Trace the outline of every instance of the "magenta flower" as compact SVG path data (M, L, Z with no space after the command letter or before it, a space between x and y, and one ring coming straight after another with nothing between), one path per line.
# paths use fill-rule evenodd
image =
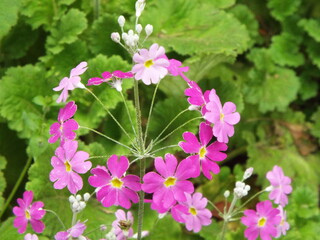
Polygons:
M19 206L15 206L13 209L13 212L16 217L14 221L14 227L18 229L18 233L23 234L26 230L29 220L32 227L35 232L39 233L43 232L43 231L45 227L42 221L40 221L44 216L46 212L42 209L44 205L44 203L40 201L39 201L32 203L33 197L33 192L31 191L25 191L23 194L23 199L19 198L17 200Z
M146 174L143 178L142 191L149 193L153 193L153 201L155 205L161 206L161 208L168 209L178 201L186 201L185 193L193 193L194 189L192 182L185 180L194 176L195 168L192 166L190 161L186 159L186 160L181 161L179 165L177 160L174 155L170 154L165 154L165 161L160 157L155 157L155 167L160 175L154 172L150 172Z
M188 82L189 88L184 91L184 93L187 97L188 95L188 101L191 105L200 106L204 105L205 103L204 96L201 89L196 82L192 81L190 81Z
M62 143L66 140L71 140L75 139L76 135L73 131L77 130L79 127L78 123L73 119L71 119L74 115L77 110L77 106L74 101L70 101L72 102L68 102L64 108L60 109L58 116L58 122L52 124L50 128L49 133L54 136L51 136L48 141L50 143L54 143L60 138Z
M35 234L31 234L29 233L25 235L24 240L38 240L38 236Z
M203 198L201 193L196 193L192 196L189 194L185 194L187 199L187 201L185 202L181 202L177 205L173 207L171 211L172 215L173 218L177 221L183 223L187 224L186 225L187 230L191 231L198 232L201 230L202 226L206 226L210 224L211 224L211 219L212 215L210 211L209 210L205 208L207 204L208 200L205 198Z
M51 164L54 168L50 173L50 181L54 182L54 189L62 189L67 186L70 192L73 194L82 189L83 185L82 178L77 174L83 174L87 172L91 168L92 164L90 161L85 161L89 158L89 154L83 151L77 151L78 145L78 141L66 141L63 145L58 147L55 152L55 156L51 157Z
M282 168L278 166L274 166L272 171L269 171L266 176L272 186L272 189L269 195L269 199L274 201L274 203L279 204L283 207L288 204L288 200L287 195L288 194L292 193L291 180L289 177L285 176L284 175Z
M86 225L83 223L78 221L76 224L66 231L62 231L57 233L55 236L55 240L67 240L71 237L76 238L82 235L85 229L86 229Z
M182 63L179 61L175 59L171 59L169 60L167 56L165 54L159 57L162 58L163 58L169 61L169 66L167 68L170 74L174 76L178 76L179 74L186 82L190 81L183 73L183 72L187 72L189 71L189 67L181 67Z
M112 155L107 162L107 168L103 166L99 166L91 170L91 174L94 176L90 176L88 180L90 185L97 188L97 199L101 202L104 207L109 207L113 205L117 206L121 206L127 209L131 208L131 202L136 203L140 200L136 191L140 191L141 187L139 177L134 175L124 175L127 170L129 166L129 162L127 158L123 156Z
M213 135L218 138L216 139L220 142L228 143L228 137L232 137L234 134L234 127L233 125L237 124L240 120L240 115L236 110L236 105L231 102L227 102L222 106L219 98L214 89L212 89L209 95L209 101L205 106L207 111L204 116L206 120L214 124L213 129Z
M200 171L202 171L205 177L209 179L212 179L210 172L217 174L220 172L220 166L214 161L223 161L228 155L220 151L226 151L228 147L225 143L218 142L216 141L211 144L207 146L211 140L213 136L212 129L209 125L204 122L202 122L199 127L200 144L197 138L193 133L189 132L184 132L183 137L186 142L179 142L179 146L187 153L192 154L196 154L188 157L190 159L196 168L196 172L194 177L198 177L200 175Z
M133 223L133 216L131 212L129 211L128 210L127 215L123 210L119 209L120 210L117 210L115 214L117 218L112 224L112 226L114 230L114 232L117 238L117 240L126 240L127 238L131 238L133 235L133 227L132 229Z
M241 222L248 227L244 232L244 236L249 240L253 240L257 239L260 234L261 240L271 240L271 236L276 238L277 232L277 226L281 223L281 218L279 214L280 212L279 210L272 207L272 203L268 200L267 201L259 202L256 206L256 211L248 209L244 211L244 215L246 215L241 218Z
M82 79L78 76L84 73L87 69L87 62L81 62L81 63L70 71L70 75L68 79L68 77L64 77L60 82L58 87L56 87L52 90L57 91L62 91L58 99L57 98L57 103L63 102L67 102L66 101L68 97L68 92L69 90L73 90L76 88L84 88L84 85L80 82L81 80Z
M281 217L281 221L279 225L277 227L277 234L276 238L278 238L283 235L286 235L286 232L290 227L289 223L286 220L286 210L285 212L283 208L280 204L278 207L278 209L280 212L279 216Z
M91 78L88 81L88 86L91 85L99 85L104 82L108 82L114 78L124 79L125 78L132 78L133 76L134 75L130 72L124 72L117 70L111 73L109 72L103 72L102 74L102 78L97 77Z
M149 50L145 49L141 49L138 53L134 54L133 59L136 64L131 71L135 74L135 80L142 80L146 85L150 85L152 83L156 84L163 78L167 75L168 72L167 67L169 67L169 61L161 56L165 54L165 50L161 45L159 48L158 44L153 44Z

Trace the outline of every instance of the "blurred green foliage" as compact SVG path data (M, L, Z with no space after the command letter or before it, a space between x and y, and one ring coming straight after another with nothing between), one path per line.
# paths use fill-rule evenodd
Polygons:
M320 113L319 103L320 53L320 1L312 0L149 0L141 19L143 25L150 24L154 25L154 33L145 44L145 48L155 41L166 48L168 56L181 60L191 69L186 75L205 89L215 88L222 101L234 101L241 116L241 121L236 127L236 132L229 145L228 158L224 161L221 173L211 181L201 178L195 180L196 187L212 202L221 203L221 194L227 189L232 190L235 182L247 167L253 166L256 173L250 183L254 192L268 185L264 175L275 165L283 167L285 174L293 179L293 190L286 208L291 228L283 239L319 239L319 171ZM0 211L9 195L22 166L26 161L24 153L34 160L28 172L26 189L35 191L35 199L44 201L48 208L56 209L62 216L63 221L69 222L70 211L66 210L68 192L54 190L48 176L51 169L50 160L58 144L48 145L48 128L56 119L61 104L54 103L57 96L51 89L81 61L88 61L89 69L82 78L84 84L89 77L98 77L103 71L130 70L131 64L130 56L109 38L111 33L118 30L117 17L122 13L127 19L126 28L134 25L134 0L1 0L0 5L0 102L1 146L14 141L12 148L0 148ZM188 106L183 92L187 84L180 78L167 77L160 85L150 128L149 138L155 138L173 117ZM71 99L78 103L78 111L75 117L80 125L96 128L124 143L128 142L127 138L87 92L77 89L71 93ZM150 231L150 239L215 239L221 227L220 218L214 219L213 224L197 234L188 233L182 225L174 222L170 216L157 220L157 214L149 210L147 205L144 229ZM128 153L123 148L81 128L78 132L81 149L95 156ZM112 89L101 86L89 88L96 93L132 136L132 132L120 95ZM88 232L101 224L109 224L113 219L114 208L104 210L94 201L82 217L97 216L88 222ZM0 240L23 239L12 226L11 208L16 204L14 199L1 219ZM158 147L175 144L182 140L181 133L187 130L196 133L198 129L198 122L193 122L182 128L163 142ZM148 113L154 86L142 86L140 90L144 124ZM229 223L226 239L244 239L243 234L244 227L237 223ZM132 99L132 81L125 81L123 88L132 117L134 113ZM164 136L194 116L193 111L183 115L165 132ZM56 225L46 229L40 239L44 240L61 229ZM103 165L106 159L93 159L93 165ZM100 231L89 236L93 239L103 237ZM56 221L48 212L45 223ZM181 159L186 156L177 148L173 148ZM85 183L84 190L92 192L92 188ZM21 197L21 189L14 198ZM19 154L12 154L13 147ZM136 172L134 165L131 172Z

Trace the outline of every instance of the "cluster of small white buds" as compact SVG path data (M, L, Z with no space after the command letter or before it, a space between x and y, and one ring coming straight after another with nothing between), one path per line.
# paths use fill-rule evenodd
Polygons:
M128 33L122 33L122 38L127 46L131 47L132 48L136 46L139 40L139 38L138 34L134 33L134 31L133 30L129 30Z
M247 195L249 190L252 188L248 185L247 185L243 182L237 181L236 183L236 187L234 189L234 193L237 198L241 198Z
M86 203L89 199L90 198L90 194L89 193L85 193L83 197L84 201L81 201L82 199L81 195L75 195L77 196L72 195L69 197L69 201L71 205L71 208L73 212L77 212L77 213L81 211L86 207Z

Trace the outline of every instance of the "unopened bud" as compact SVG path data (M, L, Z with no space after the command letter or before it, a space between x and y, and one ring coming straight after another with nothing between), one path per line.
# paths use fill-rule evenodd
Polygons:
M118 21L120 27L123 28L125 23L125 19L124 16L120 15L122 16L119 16Z
M199 110L199 106L194 105L190 105L188 108L188 110L193 111L198 111Z
M89 193L85 193L83 197L84 199L84 201L88 201L90 198L90 194Z
M164 218L167 214L169 212L164 212L166 213L162 213L158 215L159 220L160 219Z
M269 192L273 190L273 186L269 186L264 190L268 192Z
M69 202L72 203L74 203L76 200L74 196L72 194L69 198Z
M247 169L246 170L243 176L243 180L245 180L249 178L249 176L250 178L252 174L254 169L251 167Z
M114 42L119 43L120 41L120 34L118 32L114 32L111 34L111 38Z
M86 207L86 203L82 201L79 203L79 205L81 210L85 208Z
M137 24L136 27L136 31L139 35L140 34L143 28L141 24Z
M230 196L230 192L231 191L227 190L224 192L224 197L227 198Z
M128 38L128 34L126 33L122 33L122 37L125 42Z
M77 202L78 200L79 202L82 198L80 194L76 195Z
M145 31L147 36L151 35L151 34L153 31L153 26L149 24L147 24L145 28Z
M73 210L77 210L79 206L79 204L76 200L72 205Z
M137 0L135 5L136 13L136 17L140 17L145 7L145 3L146 4L144 0Z

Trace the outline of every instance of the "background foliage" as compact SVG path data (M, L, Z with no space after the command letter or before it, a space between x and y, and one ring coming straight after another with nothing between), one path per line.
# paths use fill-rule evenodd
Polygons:
M320 2L316 0L164 0L149 0L141 19L143 25L149 23L154 26L154 33L146 43L147 48L152 42L157 42L166 48L168 55L184 61L184 65L191 67L187 77L198 82L203 89L215 88L222 101L234 101L241 116L241 121L236 128L236 133L229 143L228 158L222 162L222 172L209 182L201 178L196 180L195 185L212 201L218 204L225 189L231 189L235 181L240 178L245 167L254 166L256 174L251 183L254 192L268 185L264 175L276 164L283 167L285 174L292 178L294 189L287 208L291 229L283 239L317 239L320 233L319 224L319 162L320 120L319 94L320 62ZM0 230L0 240L23 239L13 227L11 210L17 197L21 197L24 188L34 191L36 200L43 200L48 208L56 209L67 223L70 212L65 211L67 191L55 191L47 178L51 169L50 160L56 147L47 143L49 126L56 120L60 105L55 103L56 96L52 90L69 71L81 61L87 60L90 67L83 77L84 83L89 77L98 76L102 71L129 70L131 59L123 50L109 38L111 32L118 31L117 17L122 13L129 21L127 26L133 26L134 0L1 0L0 5L0 211L4 210L4 204L29 158L31 165L18 191L2 216ZM175 115L177 110L188 107L182 91L187 87L182 79L168 77L160 84L160 94L156 101L150 135L153 139ZM204 228L199 234L191 234L168 216L156 222L157 215L147 208L144 230L150 230L150 239L213 239L221 227L220 219L215 217L212 225ZM88 93L75 89L71 98L77 102L79 107L76 118L81 125L96 128L125 143L126 138ZM93 155L127 154L122 148L86 131L79 131L82 149ZM117 92L110 89L94 87L95 92L128 130L131 128L124 114L125 109ZM86 210L83 219L93 214L98 217L90 220L88 230L113 220L113 209L103 209L94 201ZM141 99L143 115L147 115L154 87L142 87ZM227 239L243 239L244 227L235 222L228 225ZM162 144L174 144L181 140L181 133L187 129L196 133L198 123L190 123ZM129 108L133 112L131 82L127 81L124 87L126 96L130 101ZM60 230L57 225L45 229L41 239L47 239L52 234ZM192 112L181 117L171 130L193 117ZM99 232L89 235L94 239L102 237L104 233ZM96 159L93 164L104 164L106 159ZM45 222L56 221L48 213ZM86 185L84 190L92 192L92 188ZM176 156L184 157L181 151Z

